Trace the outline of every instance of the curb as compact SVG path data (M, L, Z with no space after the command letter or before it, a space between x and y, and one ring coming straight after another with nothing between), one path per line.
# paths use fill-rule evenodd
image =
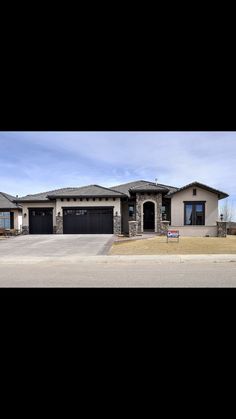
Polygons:
M63 264L90 263L94 262L97 263L134 263L136 264L144 262L155 263L159 264L166 263L180 263L197 262L195 263L203 262L208 263L210 262L215 263L232 262L236 262L236 254L210 254L208 255L126 255L110 255L82 256L52 257L24 257L18 258L14 257L8 258L4 257L0 258L0 265L5 264L21 265L30 264L50 263L51 264Z

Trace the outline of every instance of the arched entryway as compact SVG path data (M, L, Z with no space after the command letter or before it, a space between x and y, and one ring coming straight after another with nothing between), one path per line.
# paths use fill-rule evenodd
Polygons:
M155 229L155 206L153 202L148 201L143 204L143 228L144 232L145 230L154 231Z

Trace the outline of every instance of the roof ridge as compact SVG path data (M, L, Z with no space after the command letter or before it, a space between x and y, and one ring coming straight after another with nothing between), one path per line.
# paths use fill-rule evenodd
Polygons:
M131 183L142 182L148 183L149 181L142 180L138 180L136 181L132 181L128 182L113 186L111 187L117 187L124 186Z
M17 198L9 194L4 193L6 192L1 192L0 190L0 192L5 198L11 202L12 202L9 198L9 197L13 199Z
M94 184L95 185L90 185L92 186L96 186L101 188L104 189L115 192L125 195L124 193L117 191L111 188L106 187Z

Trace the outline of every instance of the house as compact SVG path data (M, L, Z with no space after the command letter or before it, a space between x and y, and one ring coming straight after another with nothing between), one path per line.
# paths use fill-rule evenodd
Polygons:
M160 235L163 230L163 225L169 224L170 228L179 229L181 236L217 236L218 200L226 198L228 194L198 182L194 182L181 188L141 180L118 185L108 188L97 185L73 188L64 188L23 197L14 201L22 206L23 212L23 219L22 228L24 234L112 234L128 233L130 221L135 221L138 233L149 232L155 232Z
M10 195L3 192L0 192L0 229L14 230L18 230L20 233L22 230L22 209L19 205L15 203L16 197L14 197Z

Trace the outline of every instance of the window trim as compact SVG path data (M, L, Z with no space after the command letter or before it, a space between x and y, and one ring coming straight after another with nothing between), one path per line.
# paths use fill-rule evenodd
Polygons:
M134 217L135 213L135 205L131 203L132 204L128 204L128 212L129 218L130 218ZM133 207L132 214L133 215L130 215L130 211L131 213L130 208L131 207Z
M183 201L184 205L184 226L190 226L188 227L197 226L205 226L205 205L206 201ZM201 204L203 205L203 224L198 224L194 223L190 224L186 224L186 206L188 205L192 205L193 207L193 221L196 221L196 205L198 205Z
M4 210L0 210L0 219L3 220L3 226L0 226L0 228L7 229L5 230L11 229L9 230L14 229L14 212L9 211L2 209ZM10 227L6 226L6 219L7 221L8 226ZM5 215L2 215L3 214Z

